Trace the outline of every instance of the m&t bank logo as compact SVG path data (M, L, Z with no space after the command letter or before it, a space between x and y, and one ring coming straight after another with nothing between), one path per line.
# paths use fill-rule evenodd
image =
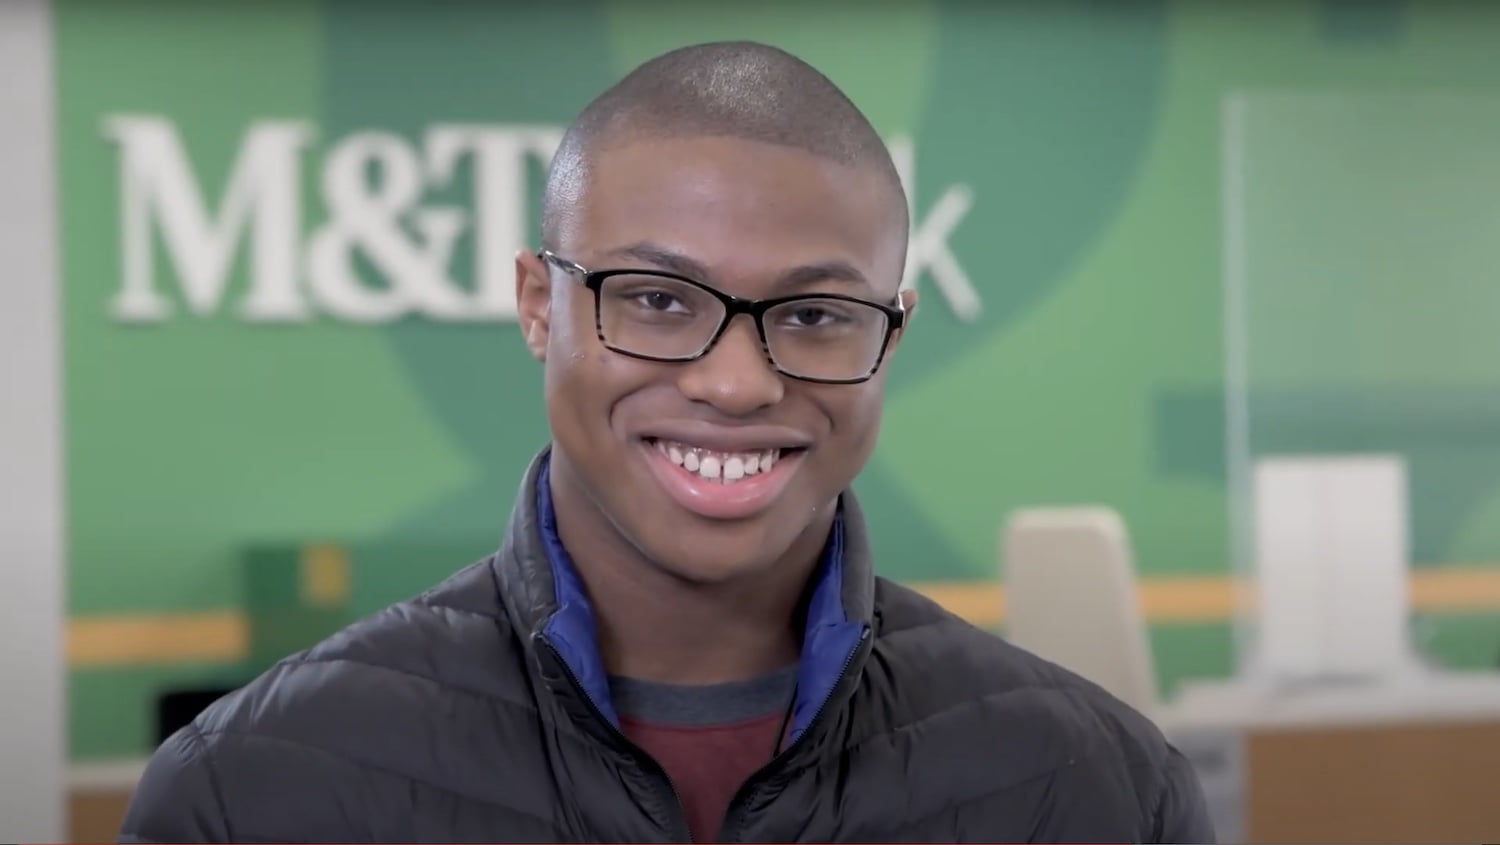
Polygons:
M299 322L322 316L348 322L378 324L413 316L441 322L494 322L515 319L513 256L527 245L529 171L549 162L564 133L560 126L443 124L430 125L417 141L386 131L360 131L340 138L325 151L316 173L317 219L303 220L304 169L312 152L315 128L307 122L268 120L252 123L241 139L220 196L211 203L198 182L177 129L170 121L155 116L117 116L106 119L105 134L118 150L122 273L110 312L125 323L160 323L182 312L204 318L224 309L236 256L244 253L247 283L231 307L247 322ZM925 273L958 319L975 320L980 312L980 299L948 242L974 203L968 185L955 184L944 189L923 215L914 214L904 285L911 286ZM451 188L467 158L471 201L466 207L428 204L428 192ZM904 137L891 140L890 147L909 196L916 186L913 142ZM474 276L465 284L452 277L456 247L464 233L472 234ZM158 236L172 273L157 273ZM374 269L375 280L360 272L361 265Z

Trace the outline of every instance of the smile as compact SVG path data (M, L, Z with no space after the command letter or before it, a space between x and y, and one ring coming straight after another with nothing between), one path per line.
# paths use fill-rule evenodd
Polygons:
M770 472L779 458L782 450L777 448L745 452L726 452L713 450L674 441L656 440L654 444L658 451L665 455L675 464L690 473L695 473L703 479L728 484L736 483L748 477L753 477L763 471Z
M726 451L676 440L645 438L641 441L653 474L670 498L686 509L701 516L714 519L741 519L753 516L770 507L794 475L806 452L803 447L760 448L749 450Z

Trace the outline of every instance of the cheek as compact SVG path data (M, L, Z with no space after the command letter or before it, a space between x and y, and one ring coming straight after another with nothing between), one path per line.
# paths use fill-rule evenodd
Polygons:
M830 388L834 391L846 389L847 393L831 392L825 393L820 404L830 421L830 440L836 461L856 472L873 451L880 424L884 392L874 382L855 388Z
M600 394L598 387L604 362L599 357L607 351L600 348L594 336L591 315L582 315L576 297L560 298L554 301L554 310L548 339L544 379L547 405L552 429L560 439L590 426L601 412L594 404Z
M549 341L544 379L548 412L552 429L558 437L576 441L580 450L599 451L615 424L617 407L660 378L652 365L617 354L603 347L596 334L591 301L581 303L563 319L555 317Z
M551 323L548 346L549 355L555 353L566 356L581 352L588 352L598 345L596 335L594 305L591 292L577 286L570 286L555 290L552 306Z
M881 421L882 403L878 397L873 400L861 402L855 417L857 429L852 433L855 444L854 450L861 465L868 459L875 446Z
M592 296L588 291L579 287L569 287L559 291L554 295L552 317L547 347L548 364L546 378L549 385L560 389L588 391L600 378L593 373L609 363L602 358L608 353L597 340Z

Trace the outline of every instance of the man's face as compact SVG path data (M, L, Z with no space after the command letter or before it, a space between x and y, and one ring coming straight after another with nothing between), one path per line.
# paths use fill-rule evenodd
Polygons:
M799 541L821 543L835 501L865 463L874 447L881 413L884 368L866 383L835 385L802 382L779 374L767 359L750 317L736 317L706 356L684 364L639 360L604 348L596 333L594 296L577 278L524 255L517 261L521 327L534 354L545 362L545 392L557 468L582 490L621 537L654 564L694 583L725 582L772 567ZM590 269L653 269L679 273L740 298L761 299L801 293L840 293L888 305L896 300L905 246L899 195L877 175L791 148L722 137L638 141L601 152L588 166L576 204L568 211L554 248L562 258ZM854 270L855 280L808 270L837 264Z

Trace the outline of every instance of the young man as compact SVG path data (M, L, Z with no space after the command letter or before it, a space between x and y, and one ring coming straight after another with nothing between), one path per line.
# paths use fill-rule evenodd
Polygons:
M520 330L545 371L545 402L554 440L524 478L502 549L421 597L394 607L285 662L215 706L158 750L131 807L122 835L129 841L654 841L1205 842L1213 837L1191 769L1148 721L1092 685L969 626L914 593L875 577L862 514L848 487L873 450L880 417L884 367L899 345L917 297L898 290L908 235L907 203L886 148L861 114L827 79L794 57L760 44L732 43L683 48L646 63L589 106L569 130L552 164L544 204L542 250L516 259Z

